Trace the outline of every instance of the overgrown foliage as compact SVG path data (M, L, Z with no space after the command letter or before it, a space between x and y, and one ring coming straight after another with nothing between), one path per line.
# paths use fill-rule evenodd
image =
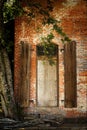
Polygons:
M51 32L48 36L47 34L47 37L41 37L41 42L38 47L37 51L38 55L44 55L44 60L46 56L47 57L47 61L48 59L50 65L54 65L55 63L54 56L56 56L57 52L57 48L58 50L57 45L55 45L52 41L52 40L54 37L54 36Z
M48 36L42 36L40 39L40 47L41 45L43 49L44 47L44 55L47 57L50 64L53 65L54 62L52 56L53 58L54 53L54 50L55 46L53 42L53 40L55 37L55 36L52 32L52 31L56 31L56 33L57 33L61 36L61 40L64 45L66 42L70 42L71 40L62 29L59 25L60 21L59 21L52 16L52 12L54 7L53 6L54 0L47 0L47 4L45 6L40 3L29 1L26 0L25 3L27 5L27 9L24 10L25 14L27 11L27 15L30 20L30 21L36 17L37 17L38 14L42 16L42 26L48 25L49 26L51 25L52 27L50 28L52 28L49 34L46 35Z
M51 25L52 27L51 32L45 36L41 37L40 40L40 45L41 43L43 47L44 45L44 52L45 56L47 56L49 61L52 61L52 54L54 50L54 46L52 41L55 37L52 32L53 30L57 32L59 35L60 33L62 43L70 42L71 41L70 39L62 29L59 25L60 21L59 21L52 16L52 12L54 7L53 8L53 4L55 0L47 0L47 4L45 6L42 4L41 3L43 2L37 2L29 0L22 1L16 0L11 0L4 2L4 6L3 11L4 21L5 23L9 21L10 20L15 19L15 17L22 15L27 15L27 18L28 16L30 22L35 18L36 18L38 14L41 15L42 19L42 26L48 25L49 26ZM11 52L11 48L13 44L13 42L9 42L9 45L5 45L7 46L7 50ZM25 6L23 8L22 6L23 2ZM6 30L7 34L7 39L8 37L8 33ZM49 52L50 49L48 48L51 48L51 52Z
M23 15L23 9L21 5L20 6L20 1L18 0L11 0L4 2L3 13L4 23L10 22L9 21L14 19L18 16Z

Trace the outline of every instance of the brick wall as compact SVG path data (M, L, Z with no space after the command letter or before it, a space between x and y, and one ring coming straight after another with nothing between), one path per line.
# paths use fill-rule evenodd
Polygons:
M84 0L73 0L65 2L66 1L63 1L59 0L54 3L54 9L52 13L57 18L55 19L61 20L60 26L62 27L64 32L73 40L75 40L77 44L76 44L77 64L77 108L64 108L64 69L63 52L62 54L59 50L59 75L62 75L60 76L59 77L59 106L55 112L59 110L64 112L64 116L65 115L69 117L76 116L86 116L87 108L87 2ZM14 62L15 60L14 71L15 69L14 78L14 88L16 100L18 100L19 90L20 73L20 42L23 41L24 41L32 45L31 54L31 65L30 82L30 86L29 93L30 97L29 98L30 100L34 100L34 107L36 104L36 46L39 42L39 40L40 36L48 33L51 28L51 26L49 27L47 26L43 27L42 26L41 23L39 16L36 18L30 23L28 23L28 17L27 19L24 15L23 17L18 17L15 21L15 55ZM61 43L60 36L55 33L55 37L54 42L59 45L59 49L63 48L63 44ZM37 31L37 27L41 27L41 29L38 33ZM50 111L54 111L50 108Z

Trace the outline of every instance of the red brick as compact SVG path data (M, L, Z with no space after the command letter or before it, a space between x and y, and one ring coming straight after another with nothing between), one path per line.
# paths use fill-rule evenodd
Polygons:
M86 98L83 102L83 98L87 96L85 87L83 87L84 86L86 86L87 78L87 37L87 5L85 1L81 1L79 0L79 3L71 8L66 10L67 16L65 14L61 20L61 26L64 32L72 38L72 40L76 40L77 46L77 87L77 91L78 95L80 95L83 97L77 97L79 106L83 105L85 108L86 110L86 104L85 102ZM35 29L39 26L40 27L42 27L41 22L42 17L39 19L38 20L39 15L37 18L37 22L33 20L29 25L27 17L20 17L15 20L15 51L14 56L15 54L14 61L14 91L16 99L17 101L19 97L18 91L19 87L20 75L20 41L27 41L32 46L31 55L31 64L30 81L30 85L29 98L35 100L34 105L33 103L34 108L36 103L36 88L36 70L37 66L36 59L36 47L37 41L35 44L34 41L35 35L39 36ZM61 99L62 101L64 90L64 68L63 53L59 52L59 92L60 97L59 98L59 103ZM76 110L73 110L72 107L69 111L68 108L62 110L67 112L65 116L68 116L66 117L78 116L82 114L79 112L79 108L77 106ZM63 8L63 6L61 2L64 2L60 0L54 3L55 8L53 14L54 16L57 15L58 11ZM61 37L55 33L53 34L56 34L57 39L56 43L58 44L60 48L64 46L57 40ZM83 91L79 91L79 88L81 87ZM45 29L47 29L47 26L44 30L44 33L46 33ZM59 107L64 107L62 106L58 105L60 106ZM85 114L82 115L85 116ZM61 15L63 15L62 13ZM57 17L59 17L58 15ZM85 77L85 81L84 79ZM82 87L80 86L82 85ZM60 108L56 108L58 109Z

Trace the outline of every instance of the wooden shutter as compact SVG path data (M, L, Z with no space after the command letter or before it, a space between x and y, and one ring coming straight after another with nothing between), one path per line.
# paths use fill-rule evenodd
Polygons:
M77 103L76 98L77 98L76 91L76 43L74 42L70 42L72 43L65 44L64 47L64 62L65 76L65 107L71 108L72 107L76 107L76 101Z
M20 97L20 105L23 107L28 107L29 103L29 89L30 81L29 83L30 77L30 45L28 43L22 42L21 43L21 60L20 69L21 67L20 74L20 95L19 93Z

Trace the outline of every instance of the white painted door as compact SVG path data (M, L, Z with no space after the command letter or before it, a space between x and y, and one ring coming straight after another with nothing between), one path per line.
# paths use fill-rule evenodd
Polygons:
M47 60L46 59L43 64L43 61L43 60L39 58L37 61L37 105L40 106L46 107L51 106L57 106L57 96L58 98L57 93L58 89L57 88L57 58L55 64L56 65L51 66Z

